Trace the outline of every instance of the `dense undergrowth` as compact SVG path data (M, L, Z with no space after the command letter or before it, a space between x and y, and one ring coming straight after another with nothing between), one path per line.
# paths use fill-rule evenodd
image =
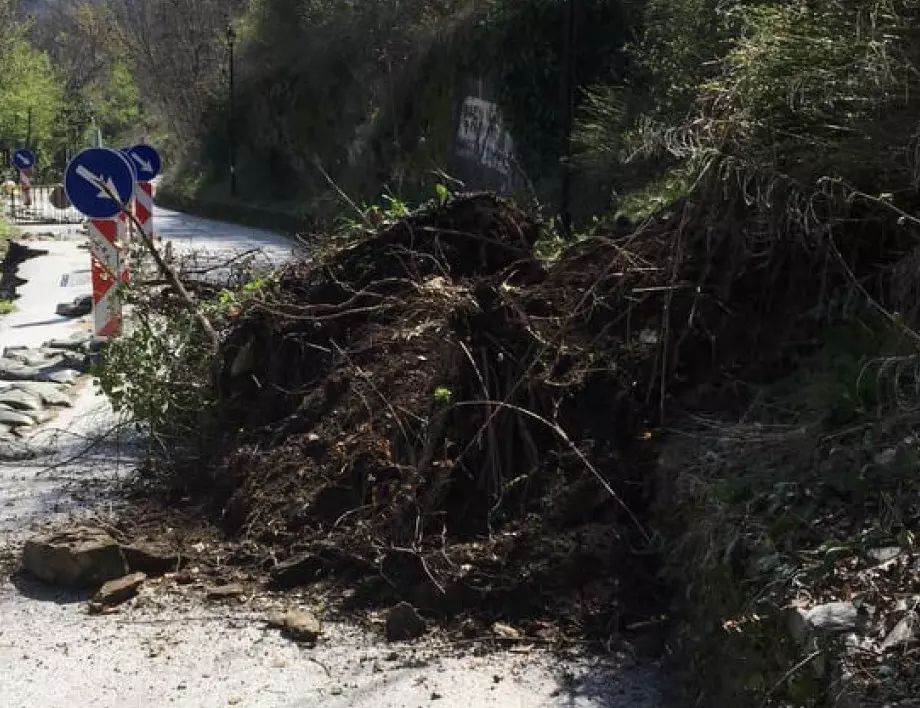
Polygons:
M329 182L330 177L356 200L377 200L384 191L416 202L429 193L450 159L458 126L458 102L482 89L501 106L504 122L514 134L516 171L526 174L527 190L545 200L556 195L561 174L560 159L566 150L560 85L564 68L559 32L566 9L554 0L379 0L357 3L274 0L255 3L237 19L239 53L233 125L240 199L283 209L293 198L306 205L313 219L327 216L326 200L342 206ZM213 97L191 144L184 149L169 189L175 196L219 205L228 193L229 114L227 86L212 88ZM628 71L623 50L631 24L629 4L607 0L583 0L577 4L578 50L572 58L579 85L620 80ZM582 216L606 198L599 193L593 202L580 205ZM576 196L597 191L588 179Z

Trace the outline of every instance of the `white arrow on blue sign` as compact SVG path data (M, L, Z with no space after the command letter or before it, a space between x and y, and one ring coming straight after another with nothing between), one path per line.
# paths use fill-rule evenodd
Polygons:
M139 181L138 171L137 166L133 160L130 153L131 148L122 148L118 150L127 160L134 176L135 182Z
M112 218L121 212L123 206L129 204L135 193L135 177L128 160L121 152L108 148L88 148L73 158L67 167L64 177L64 187L68 197L75 208L89 218L100 219Z
M29 169L34 167L36 163L36 156L34 152L26 149L19 149L14 155L14 164L20 169Z
M140 144L131 148L127 151L136 168L138 181L143 182L150 182L159 175L162 167L162 162L159 153L151 146L144 144Z

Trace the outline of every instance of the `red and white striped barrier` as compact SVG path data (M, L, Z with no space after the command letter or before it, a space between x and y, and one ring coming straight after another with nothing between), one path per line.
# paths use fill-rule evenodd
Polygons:
M90 220L88 226L92 266L94 331L97 336L111 337L120 335L122 330L122 313L120 285L127 284L130 276L121 246L127 236L126 220L122 216L111 219Z
M135 199L135 214L137 219L143 230L143 234L152 241L154 237L153 222L153 185L149 182L142 181L137 183L137 187Z
M20 170L20 182L23 199L23 205L29 208L32 204L31 191L31 183L32 169L30 168Z

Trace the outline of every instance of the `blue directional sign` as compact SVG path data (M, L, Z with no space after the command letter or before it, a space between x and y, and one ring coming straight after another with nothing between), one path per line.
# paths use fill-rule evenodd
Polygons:
M162 167L162 163L161 158L157 150L150 146L145 144L140 144L128 149L128 155L137 169L138 181L143 182L149 182L159 175Z
M138 172L138 167L131 156L130 153L131 148L120 148L118 152L121 152L123 156L127 158L130 167L134 176L135 181L139 181Z
M36 156L34 152L26 149L19 149L14 155L14 162L17 168L22 169L27 169L34 168L36 161Z
M73 158L67 167L64 177L64 186L68 197L75 208L89 218L101 219L112 218L121 212L122 206L128 204L134 195L135 187L135 178L127 158L119 151L108 148L88 148Z

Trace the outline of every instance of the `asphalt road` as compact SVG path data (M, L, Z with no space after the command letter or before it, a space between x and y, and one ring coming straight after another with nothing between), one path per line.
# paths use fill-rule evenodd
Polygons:
M663 708L661 688L668 683L659 668L622 656L588 657L575 654L562 658L528 646L522 653L481 653L473 646L458 648L432 642L390 646L376 635L342 623L327 626L325 639L314 649L304 649L264 627L257 617L267 609L251 598L233 608L208 604L193 593L176 593L152 585L118 615L89 617L81 598L23 581L14 582L0 574L0 705L4 708L133 708L165 706L204 708L235 706L254 708L415 708L422 705L438 708ZM85 513L106 518L109 482L131 473L135 461L133 440L115 436L87 451L87 443L98 439L114 422L113 414L89 382L84 382L74 406L43 426L36 438L57 448L51 455L25 463L0 463L0 556L12 554L35 527ZM71 321L54 315L55 305L87 290L88 252L78 248L83 236L76 227L31 227L32 233L57 232L59 238L33 244L51 252L24 265L19 273L29 282L21 288L16 312L0 320L0 346L33 345L89 327L89 317ZM276 234L224 224L161 210L154 216L159 232L182 250L202 250L221 256L260 247L274 263L290 256L293 244ZM309 596L296 601L309 609Z

